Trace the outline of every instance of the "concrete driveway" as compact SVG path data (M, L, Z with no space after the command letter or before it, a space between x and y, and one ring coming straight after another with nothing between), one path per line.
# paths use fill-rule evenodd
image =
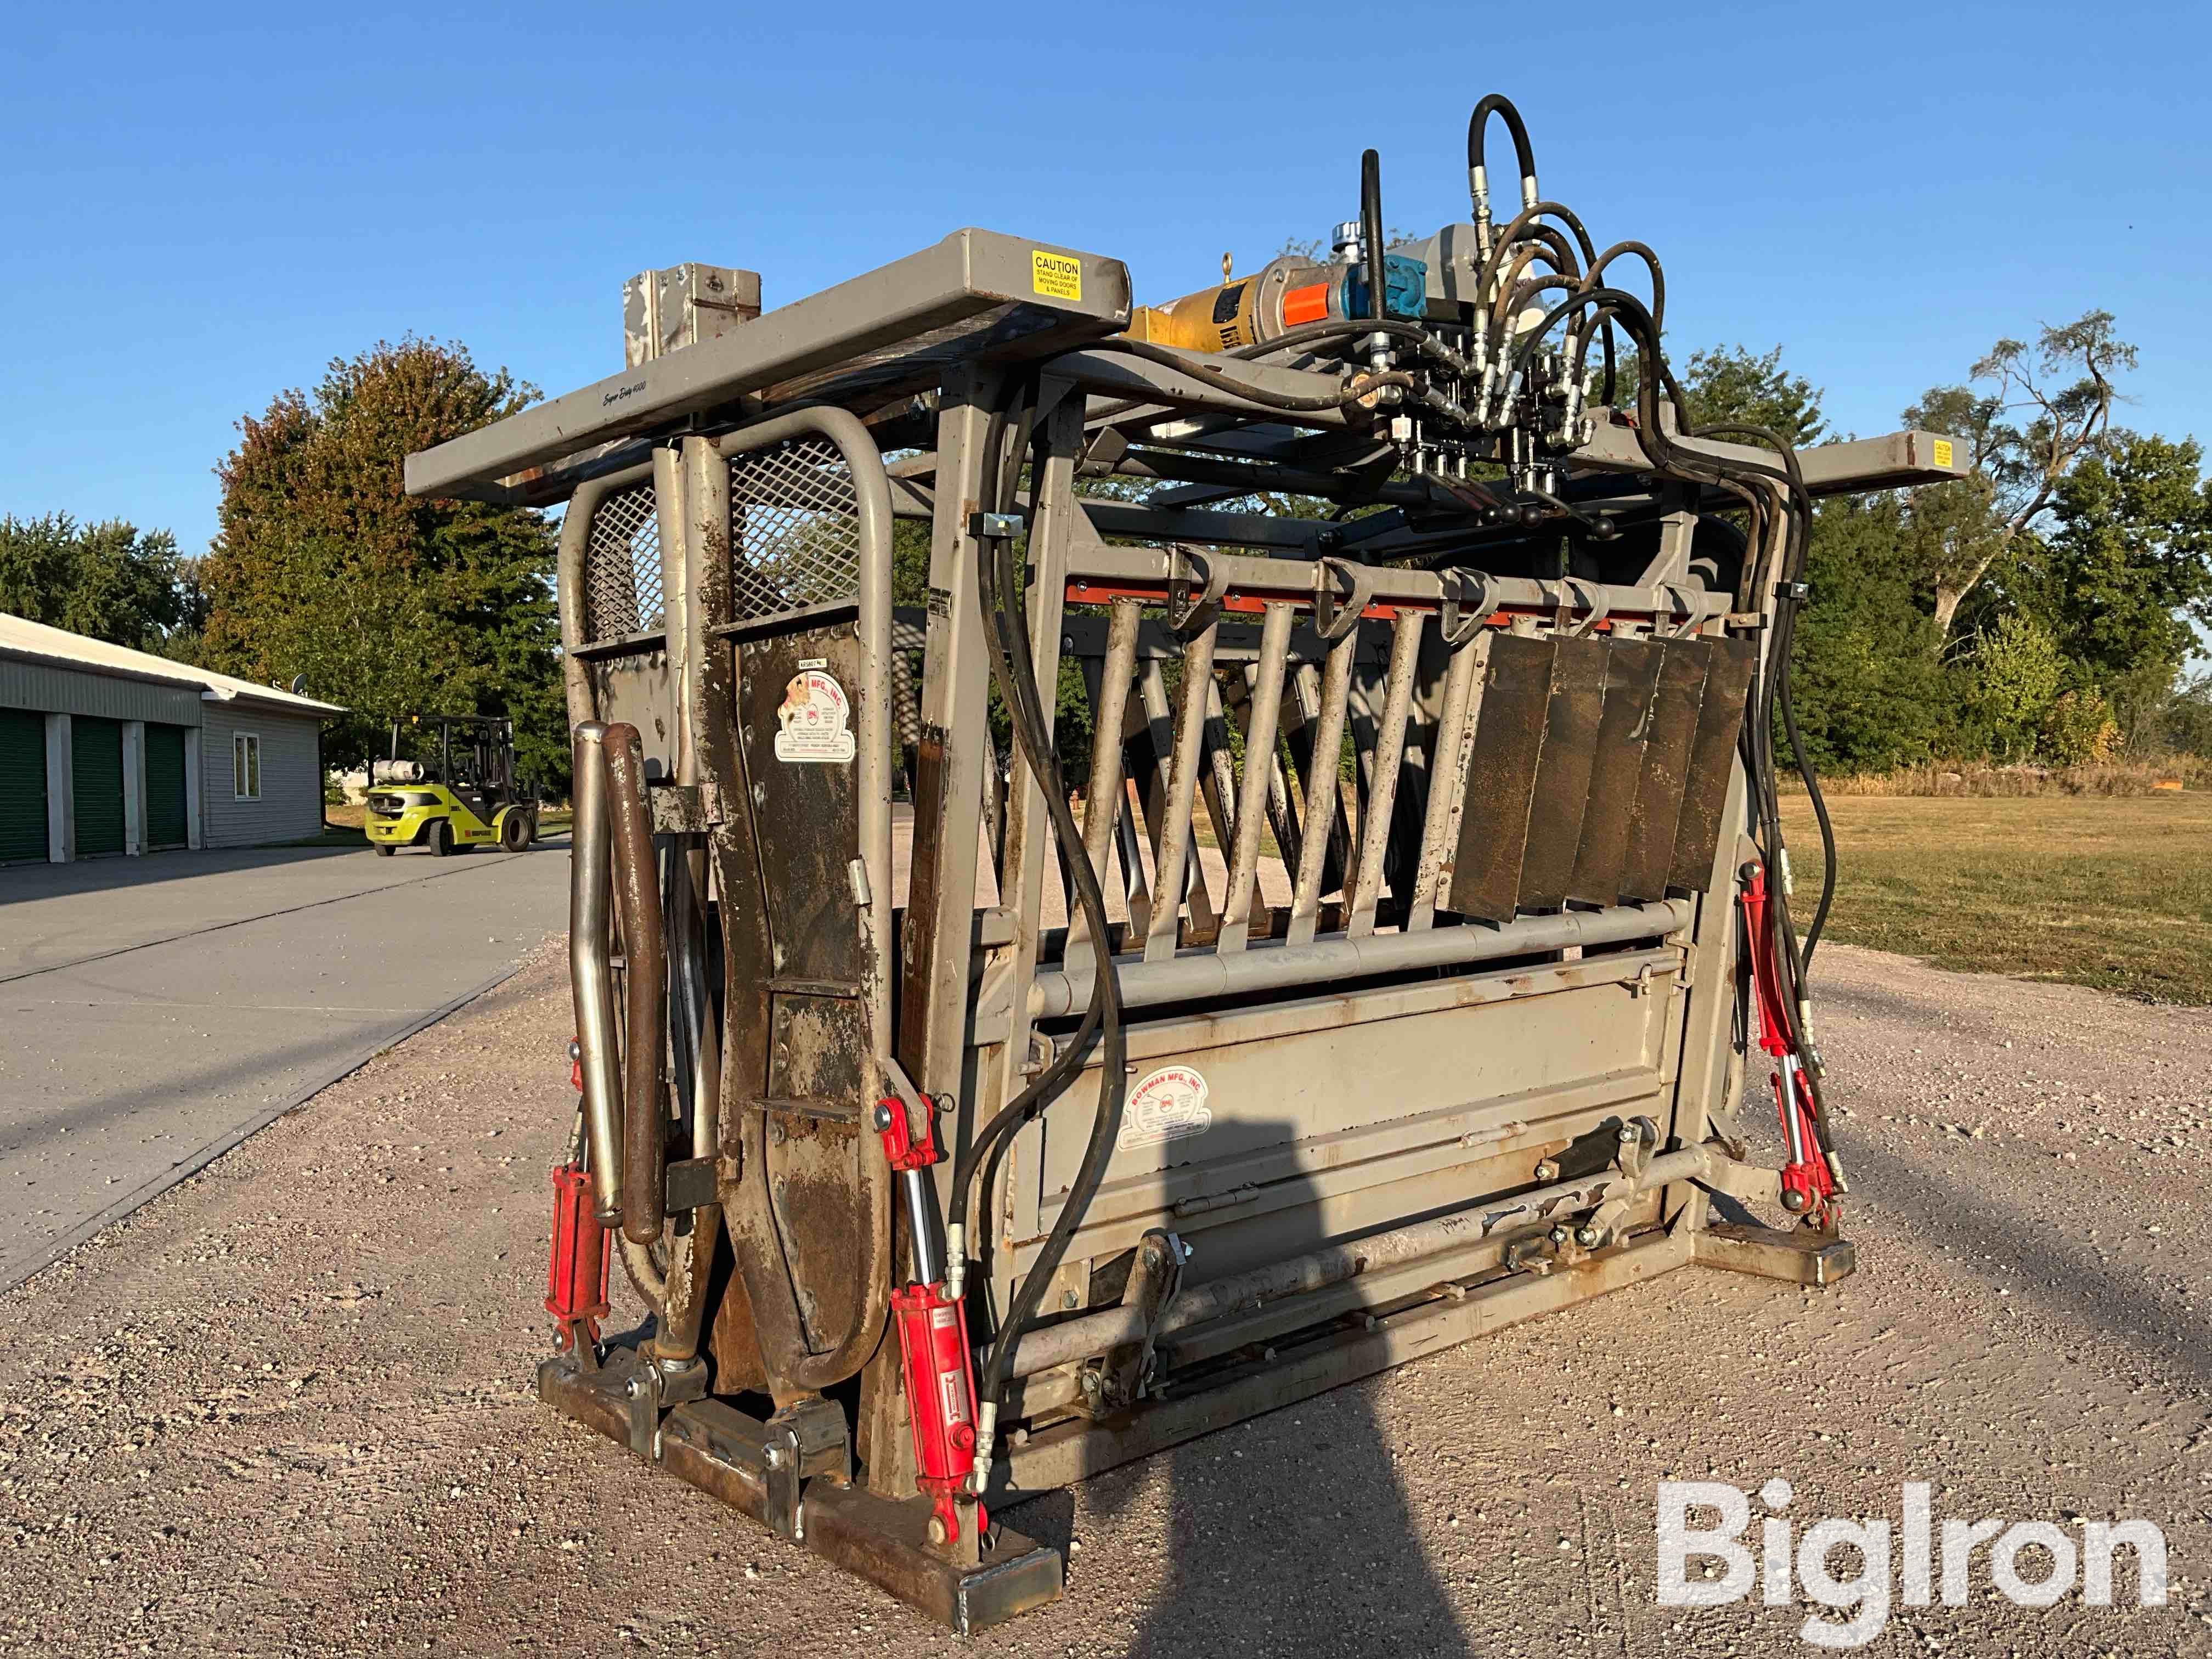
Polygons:
M415 853L380 860L368 849L253 849L0 871L0 1289L11 1285L405 1035L507 975L544 937L565 927L568 860L565 839L516 856L480 851L442 860Z

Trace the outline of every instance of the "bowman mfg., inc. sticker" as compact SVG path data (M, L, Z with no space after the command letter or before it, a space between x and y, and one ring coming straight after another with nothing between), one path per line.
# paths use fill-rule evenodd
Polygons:
M1207 1102L1209 1088L1201 1074L1188 1066L1170 1066L1154 1071L1134 1085L1126 1103L1117 1147L1122 1149L1158 1144L1202 1133L1211 1126L1212 1115Z
M846 763L854 760L857 743L851 730L849 699L836 678L821 668L809 667L793 676L777 712L779 729L775 740L775 753L781 762L798 763Z

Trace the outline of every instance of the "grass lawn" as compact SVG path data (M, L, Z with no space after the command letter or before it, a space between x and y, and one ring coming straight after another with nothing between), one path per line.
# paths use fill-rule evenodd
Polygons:
M1923 958L1945 968L2071 981L2157 1002L2212 1005L2212 793L2189 792L2134 797L2051 796L2000 799L1857 796L1831 798L1841 871L1827 937ZM1784 796L1784 809L1797 887L1792 910L1801 923L1809 919L1819 866L1817 829L1805 798Z

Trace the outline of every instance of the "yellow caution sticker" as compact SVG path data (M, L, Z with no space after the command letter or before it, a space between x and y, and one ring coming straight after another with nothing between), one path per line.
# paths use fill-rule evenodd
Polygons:
M1951 440L1938 437L1933 443L1933 454L1934 465L1939 468L1948 469L1954 465L1954 446Z
M1033 289L1036 294L1050 298L1079 302L1082 300L1081 268L1079 258L1033 248Z

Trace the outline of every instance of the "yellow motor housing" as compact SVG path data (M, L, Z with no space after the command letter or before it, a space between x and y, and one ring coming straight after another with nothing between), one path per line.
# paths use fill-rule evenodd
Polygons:
M1188 350L1217 353L1263 343L1304 324L1325 319L1340 313L1343 267L1319 264L1302 256L1283 255L1272 261L1253 276L1237 277L1155 307L1140 307L1134 311L1127 333L1133 337Z

